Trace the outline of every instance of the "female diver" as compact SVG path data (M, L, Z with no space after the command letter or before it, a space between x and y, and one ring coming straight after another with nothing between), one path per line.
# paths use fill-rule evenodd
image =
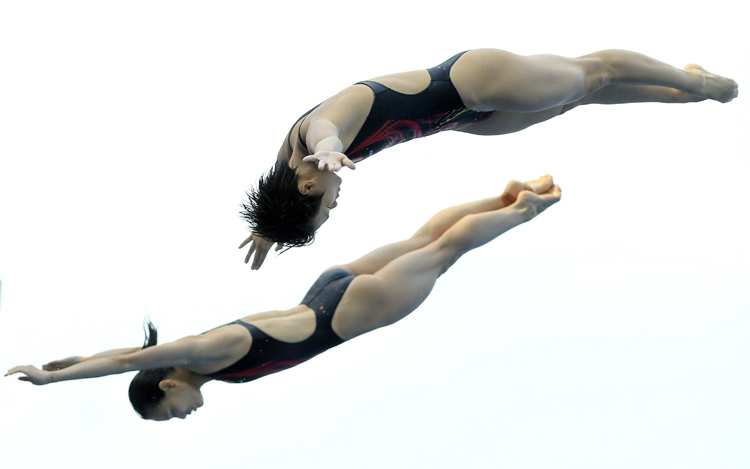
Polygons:
M333 267L323 272L299 305L284 311L271 311L249 316L196 336L186 337L171 343L155 346L155 329L149 324L151 334L143 348L111 350L86 359L74 357L49 363L40 370L31 365L13 367L4 376L23 373L18 379L40 385L75 379L91 378L140 370L131 383L129 393L134 408L144 419L161 420L184 417L203 405L201 386L211 380L239 383L250 381L297 365L328 349L367 332L395 323L416 309L428 296L437 278L465 253L490 241L513 227L530 220L560 199L561 193L549 175L524 184L511 180L502 195L445 209L433 217L408 240L384 246L347 265Z
M251 268L259 269L272 245L299 246L312 243L315 233L336 206L341 179L333 173L344 166L354 169L354 164L386 148L411 139L449 130L481 135L496 135L516 132L564 113L580 105L646 102L679 103L695 102L709 99L729 103L739 92L734 81L710 73L695 64L681 70L638 53L620 50L601 51L575 59L551 55L521 56L495 49L479 49L458 54L437 67L379 77L350 86L317 106L297 120L282 144L275 167L260 179L258 188L250 191L241 216L249 223L252 233L240 246L250 245L245 262L255 253Z

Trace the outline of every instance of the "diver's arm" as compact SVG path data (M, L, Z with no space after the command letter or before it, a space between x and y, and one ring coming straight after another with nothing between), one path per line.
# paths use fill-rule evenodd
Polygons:
M89 357L74 356L59 360L52 361L42 366L44 370L50 371L62 369L84 361L132 353L139 351L143 347L133 347L131 348L127 348L115 349L95 354Z
M32 366L20 366L10 369L5 376L11 375L15 373L24 373L20 380L31 382L38 385L64 381L99 377L133 371L175 366L189 366L194 363L196 359L200 359L201 352L205 350L205 340L201 340L201 336L183 338L174 342L142 349L135 352L105 357L94 360L84 361L60 370L48 371L38 369Z
M48 381L49 383L72 380L98 377L122 373L129 370L125 366L124 362L119 358L122 356L111 356L94 360L86 361L61 370L50 371Z
M63 369L54 371L40 370L31 365L23 366L17 366L9 370L4 376L9 376L18 373L25 375L17 378L22 381L28 381L36 385L42 385L54 382L77 379L90 378L122 373L128 371L117 358L119 357L110 357L78 363Z
M133 353L142 350L142 347L138 347L124 348L119 349L115 349L103 352L101 352L91 356L90 359L104 358L107 357L119 355L123 355Z
M323 118L319 118L312 121L309 125L304 142L311 154L303 158L303 161L316 163L319 170L325 170L327 165L329 171L338 171L343 165L351 169L355 169L355 165L343 152L343 144L340 139L340 130L329 120Z
M310 122L305 138L305 143L311 154L323 151L341 152L343 149L343 144L340 139L340 131L332 122L324 118L318 118Z

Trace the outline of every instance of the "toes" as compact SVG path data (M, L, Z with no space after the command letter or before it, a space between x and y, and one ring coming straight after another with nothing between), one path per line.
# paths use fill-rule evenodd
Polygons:
M553 184L553 180L550 175L546 175L534 180L528 182L524 185L526 189L536 193L543 193L551 188Z
M544 192L553 186L553 177L550 175L543 175L539 180L543 185L543 186Z

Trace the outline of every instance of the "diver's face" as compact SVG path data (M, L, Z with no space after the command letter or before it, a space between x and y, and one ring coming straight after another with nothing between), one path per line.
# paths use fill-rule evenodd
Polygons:
M317 215L313 221L314 227L316 231L330 217L330 211L337 207L337 200L339 196L342 179L334 173L326 171L321 171L319 176L316 180L312 192L317 194L324 193L321 202L321 206Z
M165 390L165 395L158 407L152 411L150 417L152 420L161 421L168 420L172 418L179 418L183 419L190 414L203 405L203 398L200 390L184 382L177 382L170 380L165 380L160 383L160 388L167 381L172 381L172 385Z

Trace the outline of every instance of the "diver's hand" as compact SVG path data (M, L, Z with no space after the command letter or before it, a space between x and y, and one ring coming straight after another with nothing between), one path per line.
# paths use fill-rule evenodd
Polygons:
M334 151L321 150L312 155L307 156L303 158L303 162L317 162L318 169L322 171L325 170L327 165L329 171L336 172L344 166L345 166L353 170L356 169L354 164L345 154Z
M270 241L268 241L254 233L243 241L239 247L240 250L249 243L251 243L244 262L247 264L249 261L254 252L255 256L251 265L251 270L257 270L260 268L266 257L268 252L275 243ZM275 250L278 251L284 246L278 244Z
M51 372L40 370L33 366L30 365L26 366L17 366L9 370L4 376L9 376L18 373L22 373L27 376L20 376L18 379L22 381L27 381L37 385L43 385L51 382Z
M53 371L65 368L74 365L83 361L83 357L79 356L73 356L75 357L70 357L60 360L52 361L42 366L42 369L48 371Z

